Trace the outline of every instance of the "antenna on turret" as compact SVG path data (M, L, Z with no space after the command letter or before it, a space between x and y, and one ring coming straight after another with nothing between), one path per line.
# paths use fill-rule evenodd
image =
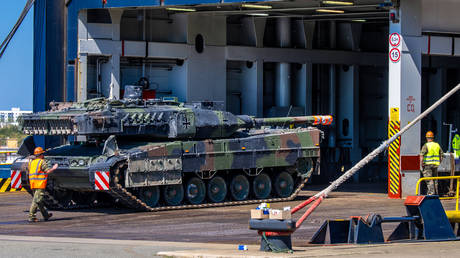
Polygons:
M291 104L287 113L286 117L289 117L290 114L292 109L292 105ZM284 128L285 127L285 123L287 122L284 122L282 127Z

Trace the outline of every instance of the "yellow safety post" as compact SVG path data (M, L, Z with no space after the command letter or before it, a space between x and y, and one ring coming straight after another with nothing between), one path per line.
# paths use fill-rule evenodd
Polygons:
M457 179L456 193L456 197L457 201L456 202L456 210L454 211L446 211L446 214L450 222L455 223L460 223L460 213L458 209L459 209L459 192L460 180Z
M400 161L400 149L401 137L397 137L389 146L388 151L388 194L389 198L401 198L401 184ZM399 108L392 108L388 128L388 134L389 140L400 131Z

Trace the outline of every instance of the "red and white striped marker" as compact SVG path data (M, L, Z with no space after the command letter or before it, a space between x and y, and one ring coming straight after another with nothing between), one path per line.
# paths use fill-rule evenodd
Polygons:
M321 122L322 125L331 125L333 121L333 117L331 116L322 116L321 119L322 119Z
M331 125L333 121L333 117L330 115L326 115L324 116L314 116L314 120L315 118L313 125Z
M11 173L11 188L14 189L20 189L22 188L21 181L21 171L16 170L12 170Z
M98 190L109 190L109 184L110 180L109 175L109 171L96 171L95 174L95 189Z

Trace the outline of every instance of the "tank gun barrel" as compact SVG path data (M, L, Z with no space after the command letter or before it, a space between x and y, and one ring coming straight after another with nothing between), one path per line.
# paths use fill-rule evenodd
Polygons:
M255 127L268 126L284 126L292 124L301 125L299 124L312 125L331 125L333 121L333 117L330 115L319 115L315 116L306 116L286 117L264 118L253 118Z

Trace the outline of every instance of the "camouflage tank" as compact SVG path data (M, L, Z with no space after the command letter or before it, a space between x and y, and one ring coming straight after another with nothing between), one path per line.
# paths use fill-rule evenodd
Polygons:
M124 100L93 99L80 103L50 103L51 111L23 115L19 123L23 132L30 135L65 136L71 143L47 150L45 159L60 166L49 176L46 198L48 207L57 209L118 203L130 208L149 211L256 203L263 201L273 202L293 199L318 167L319 162L322 131L315 127L299 127L295 125L331 125L332 116L313 116L270 118L255 118L245 115L237 115L221 110L217 102L205 102L188 104L180 103L174 98L141 100L141 88L127 85ZM22 156L12 164L12 170L21 171L22 186L28 189L27 164L35 146L32 136L25 139L18 152Z

